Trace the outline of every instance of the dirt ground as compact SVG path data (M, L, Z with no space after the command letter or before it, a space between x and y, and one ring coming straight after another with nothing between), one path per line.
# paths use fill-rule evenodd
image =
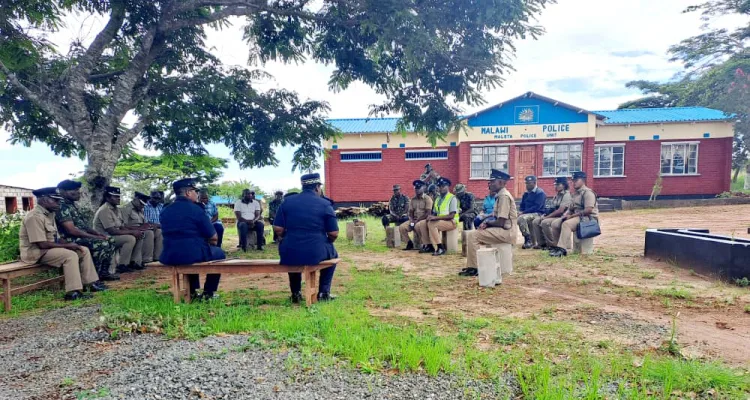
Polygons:
M514 274L503 277L502 285L493 289L479 288L475 278L460 278L457 273L465 264L465 258L455 255L438 258L397 249L382 253L366 252L340 252L345 261L339 265L338 279L346 279L347 271L353 265L361 269L377 267L401 268L407 276L417 277L424 282L430 297L426 303L414 308L372 310L376 314L386 316L395 314L416 319L448 313L461 314L467 317L487 315L527 318L533 316L542 320L571 322L592 341L613 341L624 345L636 352L658 348L670 337L673 321L677 330L677 340L685 357L719 359L733 365L750 367L750 314L744 310L750 306L750 290L711 279L667 263L643 259L645 228L708 228L714 233L746 237L750 221L750 205L734 206L625 211L601 215L603 235L596 239L596 254L591 256L573 256L561 260L551 258L539 251L514 249ZM221 289L256 288L271 292L286 290L286 278L281 275L257 275L248 277L229 276L222 279ZM165 273L152 271L158 284L169 282Z

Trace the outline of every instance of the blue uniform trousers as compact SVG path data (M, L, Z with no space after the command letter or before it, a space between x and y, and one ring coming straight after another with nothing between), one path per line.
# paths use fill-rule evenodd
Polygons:
M204 294L211 294L217 291L221 275L219 274L207 274L204 286ZM193 294L200 288L199 275L197 274L189 274L188 277L191 295ZM211 256L209 261L225 259L226 258L225 254L221 248L214 246L210 246Z
M336 265L319 271L319 293L330 293L332 281L335 273ZM301 291L302 273L288 273L289 277L290 287L292 294L297 293Z
M219 223L213 223L213 225L217 233L218 240L217 243L217 247L221 248L223 239L224 229L223 224Z

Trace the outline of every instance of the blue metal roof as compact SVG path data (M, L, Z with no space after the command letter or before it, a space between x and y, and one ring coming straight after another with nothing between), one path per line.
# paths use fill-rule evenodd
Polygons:
M344 133L350 134L369 133L396 132L397 127L397 123L400 118L354 118L350 119L330 119L326 121Z
M605 116L604 125L618 124L637 124L660 123L695 122L724 121L733 119L731 115L726 114L722 111L703 107L675 107L671 108L656 108L626 109L607 111L595 111L597 113Z

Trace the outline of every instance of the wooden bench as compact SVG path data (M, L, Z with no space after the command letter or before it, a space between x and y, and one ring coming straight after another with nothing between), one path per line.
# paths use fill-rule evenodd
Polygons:
M149 263L148 267L157 267L170 268L172 273L172 291L175 304L179 304L182 296L187 304L191 302L188 277L189 274L239 274L268 273L301 273L306 284L304 294L307 306L317 302L318 288L318 271L331 267L340 262L338 258L324 261L318 265L310 266L292 266L280 265L279 260L264 260L232 259L176 266L162 264L158 262Z
M19 294L53 284L59 284L61 289L64 289L64 276L61 275L56 277L47 279L31 284L12 289L11 280L18 277L26 276L50 270L60 271L60 269L52 266L37 264L29 264L21 262L11 262L13 263L0 264L0 282L3 288L3 298L4 308L7 313L11 310L11 301L12 295Z

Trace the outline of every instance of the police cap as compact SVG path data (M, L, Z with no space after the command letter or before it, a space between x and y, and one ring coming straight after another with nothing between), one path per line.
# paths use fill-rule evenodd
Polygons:
M414 180L413 183L414 188L420 188L426 185L423 181L419 180Z
M59 183L58 182L57 188L60 190L76 190L81 188L82 184L83 183L71 180L64 180Z
M495 169L491 169L490 180L500 179L506 181L510 180L510 175L500 170Z
M134 193L134 197L144 202L148 201L150 198L151 197L143 193L137 191Z
M62 200L63 198L58 192L57 188L55 187L44 187L46 188L41 188L33 191L32 194L38 198L49 197L58 200Z
M195 189L197 185L196 186L196 182L194 178L186 178L184 179L178 180L174 182L173 183L173 188L174 192L178 192L180 190L184 188L191 188Z
M302 175L301 180L301 184L304 186L313 185L322 183L320 178L320 174L318 173L312 173L308 174Z
M574 180L579 179L586 179L587 177L586 173L581 171L577 171L572 173L572 177Z
M537 178L536 176L530 175L525 177L525 182L529 183L534 182L534 183L537 182Z
M567 182L567 178L565 177L557 177L555 180L555 184L566 184Z
M121 192L121 191L119 187L108 186L106 187L105 188L105 194L111 195L114 196L120 196Z
M442 177L437 180L437 186L440 187L445 186L449 186L451 185L451 181L447 178Z

